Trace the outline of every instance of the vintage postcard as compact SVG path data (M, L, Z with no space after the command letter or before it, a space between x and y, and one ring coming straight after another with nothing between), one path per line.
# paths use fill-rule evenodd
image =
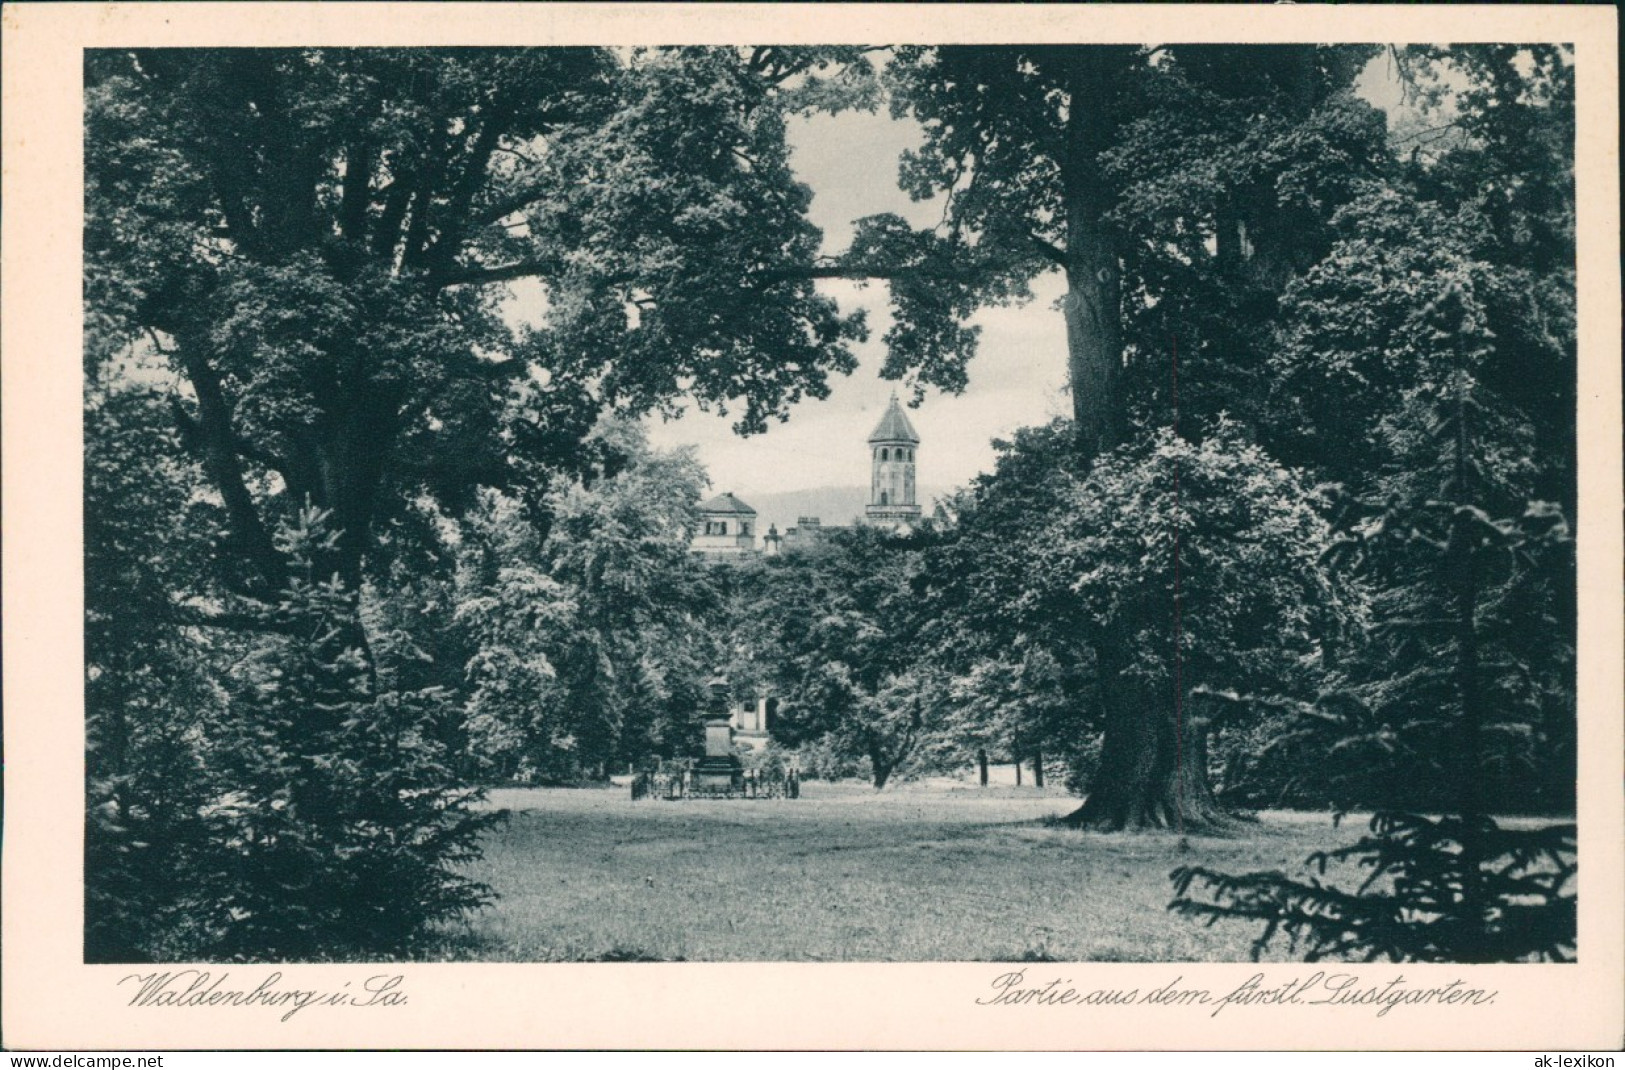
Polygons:
M5 1037L12 1048L1600 1049L1625 1042L1617 17L1612 7L655 4L7 4L4 9Z

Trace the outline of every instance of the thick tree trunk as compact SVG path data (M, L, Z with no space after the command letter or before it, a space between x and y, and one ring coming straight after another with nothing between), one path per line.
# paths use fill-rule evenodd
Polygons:
M1032 759L1034 778L1034 786L1038 788L1045 788L1044 764L1044 758L1042 749L1036 750Z
M985 749L980 749L977 755L979 774L979 785L984 788L988 786L989 780L988 759L987 754Z
M1105 217L1115 198L1101 166L1100 155L1109 145L1114 118L1108 101L1118 60L1114 49L1091 47L1072 50L1069 83L1071 88L1063 176L1067 228L1066 271L1068 291L1062 303L1068 344L1068 371L1079 447L1087 462L1117 444L1120 403L1118 381L1122 357L1120 291L1120 272L1116 244Z
M1072 826L1102 831L1173 828L1183 831L1210 831L1224 827L1230 821L1215 799L1207 777L1207 722L1196 717L1179 715L1166 688L1152 690L1139 680L1117 674L1105 699L1107 718L1101 764L1084 805L1066 817Z
M247 485L232 423L232 403L226 394L220 376L198 340L180 337L178 341L180 356L197 399L204 469L220 494L226 508L232 545L258 575L263 593L279 591L286 580L285 563L265 525Z
M1116 197L1100 165L1100 153L1110 145L1115 121L1111 102L1126 53L1110 48L1091 47L1070 50L1070 98L1063 180L1067 226L1067 294L1063 303L1068 349L1068 365L1079 451L1086 465L1118 443L1122 402L1119 383L1122 359L1120 270L1116 238L1106 219ZM1107 714L1102 762L1086 804L1067 818L1075 826L1105 830L1169 827L1207 830L1225 822L1206 776L1205 729L1178 717L1168 688L1153 694L1144 683L1119 670L1130 660L1117 635L1097 639Z

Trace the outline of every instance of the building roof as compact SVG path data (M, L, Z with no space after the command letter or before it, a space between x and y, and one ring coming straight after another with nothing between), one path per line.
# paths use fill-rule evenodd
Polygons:
M698 509L701 513L712 514L734 514L755 516L757 511L728 491L700 503Z
M920 440L900 405L895 394L893 394L886 412L867 441L871 443L886 442L905 442L918 445Z

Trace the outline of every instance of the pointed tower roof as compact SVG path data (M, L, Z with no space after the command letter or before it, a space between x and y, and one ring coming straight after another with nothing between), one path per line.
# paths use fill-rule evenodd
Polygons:
M879 423L868 438L868 443L893 442L905 442L918 445L920 440L899 403L894 391L887 409Z
M712 514L727 514L756 515L756 510L736 497L730 492L725 492L700 503L698 509L701 513Z

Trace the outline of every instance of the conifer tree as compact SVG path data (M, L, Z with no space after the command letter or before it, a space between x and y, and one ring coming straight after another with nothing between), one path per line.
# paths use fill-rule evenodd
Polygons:
M1350 481L1337 556L1376 592L1373 639L1343 670L1343 682L1303 710L1325 739L1332 777L1351 775L1336 763L1356 754L1375 755L1400 776L1377 776L1389 789L1365 839L1312 859L1324 874L1330 862L1356 860L1372 871L1356 890L1270 873L1230 876L1199 865L1175 870L1175 910L1209 919L1246 916L1266 925L1255 952L1282 930L1307 954L1454 961L1570 959L1575 944L1575 827L1559 823L1535 830L1501 828L1491 815L1543 783L1539 764L1564 753L1561 734L1572 729L1572 623L1562 618L1564 576L1571 575L1573 544L1562 503L1538 496L1554 485L1544 461L1541 396L1528 387L1563 366L1564 341L1507 328L1510 308L1539 309L1553 294L1517 286L1525 267L1497 263L1496 222L1471 201L1452 211L1388 187L1371 191L1339 214L1340 241L1288 296L1292 317L1280 356L1286 384L1347 382L1340 413L1305 405L1311 433L1332 434L1351 419L1367 428L1367 479ZM1532 360L1518 389L1508 390L1507 367ZM1405 812L1407 803L1445 810L1438 818ZM1372 734L1387 742L1380 749L1358 745ZM1391 788L1408 781L1421 785L1402 795ZM1572 786L1573 766L1558 776Z
M481 792L457 786L436 722L459 715L445 690L379 691L369 658L346 640L355 596L335 577L323 578L314 563L336 538L323 511L308 507L278 533L278 548L291 564L288 587L269 617L282 635L266 640L233 675L224 735L216 744L221 794L208 810L225 850L219 897L230 921L217 936L219 951L234 957L277 960L404 953L436 923L456 920L489 901L491 890L461 874L459 866L477 857L477 837L500 815L468 809Z

